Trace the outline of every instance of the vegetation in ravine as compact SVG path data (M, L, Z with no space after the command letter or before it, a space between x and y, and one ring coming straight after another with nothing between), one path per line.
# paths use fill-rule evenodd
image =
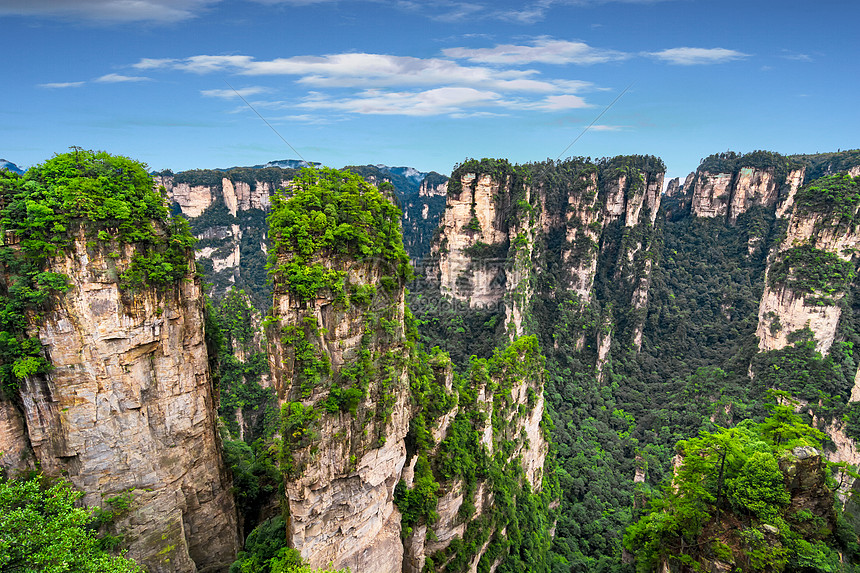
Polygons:
M436 511L439 496L450 487L460 487L464 499L456 520L466 524L465 533L439 553L428 557L424 571L456 572L468 570L473 560L485 549L477 564L478 571L488 571L496 563L498 572L548 571L547 556L551 541L550 531L556 516L551 504L559 496L554 457L550 455L541 471L542 489L532 492L517 455L521 448L530 447L525 436L511 431L536 405L537 393L542 389L543 359L535 337L522 337L488 359L473 359L468 371L461 375L452 373L448 357L437 350L424 362L418 362L412 372L412 395L420 410L412 420L407 438L408 455L417 457L413 487L408 489L402 480L395 489L395 501L402 514L402 535L408 537L417 525L426 525L430 536L439 517ZM433 443L430 430L434 421L453 407L458 409L442 443ZM509 393L514 385L528 384L529 404L517 406ZM493 397L492 417L488 418L485 406L476 399L481 389ZM454 378L451 395L442 388L442 380L452 374ZM488 426L492 428L492 453L482 438ZM544 438L548 440L551 422L547 416L542 422ZM485 487L483 497L476 499L479 486ZM476 504L481 504L482 514L475 518ZM494 502L486 507L490 494Z
M281 517L275 517L265 522L258 527L248 536L243 551L239 552L237 560L230 566L229 573L349 573L349 569L335 570L331 568L313 569L302 559L298 551L287 546L286 537L286 524Z
M281 479L278 463L278 448L272 439L279 426L279 411L274 390L261 385L262 376L269 371L259 324L259 316L244 291L233 288L215 305L210 303L206 309L206 336L212 374L220 392L219 419L222 425L222 443L224 458L233 475L234 494L244 530L249 531L264 518L266 509L276 505Z
M84 493L75 491L66 480L52 481L41 475L34 475L29 477L11 478L0 477L0 570L5 572L84 573L143 573L143 569L122 555L113 555L106 548L110 539L100 539L95 528L96 517L94 509L80 506L80 500Z

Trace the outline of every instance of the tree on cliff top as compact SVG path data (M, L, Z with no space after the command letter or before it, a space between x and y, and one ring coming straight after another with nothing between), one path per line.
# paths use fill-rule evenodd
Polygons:
M401 210L383 196L379 190L354 173L325 168L316 170L304 169L294 181L289 195L279 193L273 196L272 210L268 219L271 239L274 248L270 250L268 265L274 275L280 278L293 293L306 300L315 297L320 290L342 291L344 274L327 267L321 259L346 257L353 260L373 260L384 261L402 282L412 277L408 257L403 247L400 229Z
M681 572L706 570L716 561L732 564L740 571L853 571L858 557L857 537L833 507L835 500L833 483L820 460L801 471L796 461L809 456L808 447L820 448L821 432L803 423L788 405L772 405L772 415L759 425L748 419L733 428L701 433L699 437L678 442L677 450L684 457L661 496L654 499L642 518L628 529L624 541L626 548L636 554L638 571L655 571L662 561L680 567ZM816 499L794 504L787 484L802 471L816 475L804 476L805 481L816 485L806 485L801 497ZM780 461L788 468L784 477Z

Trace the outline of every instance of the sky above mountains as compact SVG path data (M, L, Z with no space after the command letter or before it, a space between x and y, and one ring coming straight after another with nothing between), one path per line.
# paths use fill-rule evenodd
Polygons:
M454 164L470 157L503 157L519 163L575 155L596 157L632 153L660 155L673 176L684 176L711 152L767 149L785 153L806 153L860 147L860 76L858 72L860 3L854 1L610 0L461 1L451 0L0 0L0 42L4 55L0 156L28 167L74 145L130 156L158 169L178 170L260 164L276 159L299 157L333 166L386 163L449 173Z

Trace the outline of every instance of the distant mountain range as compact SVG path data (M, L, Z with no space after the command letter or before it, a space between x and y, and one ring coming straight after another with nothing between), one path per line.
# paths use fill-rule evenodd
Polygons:
M20 169L17 165L11 162L4 159L0 159L0 170L8 170L19 174L23 174L24 170Z

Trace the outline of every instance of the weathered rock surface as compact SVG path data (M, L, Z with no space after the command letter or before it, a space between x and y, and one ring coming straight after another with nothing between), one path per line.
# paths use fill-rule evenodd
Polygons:
M778 216L782 217L790 207L795 193L803 181L804 169L790 170L784 180L779 180L774 168L739 167L736 171L728 173L711 173L704 170L698 171L686 180L684 187L685 192L692 188L691 211L694 216L709 218L725 218L730 224L734 224L739 216L755 205L773 207L779 200Z
M425 197L438 196L445 196L447 192L447 181L439 183L435 183L425 180L421 182L419 189L419 196Z
M403 326L405 306L403 285L386 297L381 286L372 306L395 325L393 333L375 332L369 345L362 347L362 339L369 315L355 304L346 309L331 297L302 302L276 282L273 314L279 321L280 332L313 323L308 335L314 347L331 365L332 376L337 377L342 366L355 362L363 347L376 358L395 356L390 377L379 375L373 378L354 412L323 413L313 425L314 438L306 444L295 444L292 454L297 470L284 484L290 515L287 534L290 542L314 568L333 564L335 568L350 567L353 572L395 573L401 570L403 547L400 538L400 515L393 503L393 494L406 460L405 438L410 420ZM316 404L327 397L329 377L304 394L298 379L295 347L283 342L281 335L273 331L268 334L270 364L274 386L282 402L302 402L306 407ZM347 273L349 284L378 286L387 269L375 262L357 264L329 259L325 263Z
M439 265L440 277L440 286L442 293L467 302L473 307L481 307L497 303L504 297L506 282L501 257L493 256L475 262L467 251L480 243L493 247L506 257L509 234L503 219L507 204L503 202L510 194L510 188L486 175L468 173L461 176L462 193L449 196L440 226L441 230L440 241L432 248L441 254Z
M788 345L787 337L790 333L808 326L814 334L817 349L825 355L835 340L837 326L842 312L840 301L844 293L834 293L824 297L795 292L787 285L774 285L767 279L760 305L757 333L760 350L778 350ZM771 266L789 249L802 245L810 245L815 248L835 255L845 261L854 260L854 253L860 245L860 232L855 228L843 225L830 214L794 210L789 220L785 238L772 255L768 272L769 276Z
M87 248L85 236L79 235L67 255L51 259L49 271L67 274L73 286L41 317L31 316L30 332L41 341L54 368L48 375L28 377L19 387L28 444L19 444L21 424L7 403L0 403L0 448L11 439L20 445L2 460L10 463L28 448L44 472L53 475L65 474L75 487L85 492L84 502L90 505L104 504L104 498L132 492L132 506L113 526L124 535L131 556L154 573L225 570L235 557L239 541L231 480L222 461L216 427L217 412L203 335L203 300L200 282L192 274L169 288L120 292L117 283L117 268L128 265L134 249L128 245L117 260Z

